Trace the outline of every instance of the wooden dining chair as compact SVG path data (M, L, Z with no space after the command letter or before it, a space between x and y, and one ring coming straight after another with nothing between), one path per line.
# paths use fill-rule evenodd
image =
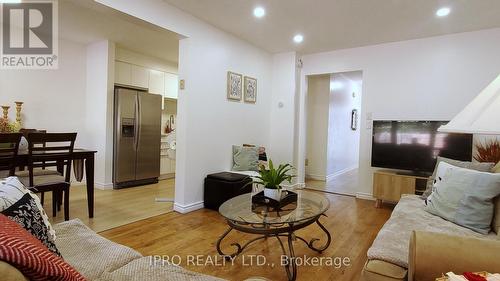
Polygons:
M15 173L16 164L15 163L19 148L19 144L21 139L22 134L18 133L0 133L0 171L8 171L8 176L13 176Z
M56 170L46 169L46 166L42 165L42 166L33 170L33 177L52 175L61 175L63 174ZM29 134L32 133L46 133L46 130L31 129L25 128L19 129L19 133L21 133L23 137L27 139ZM19 177L23 177L25 178L29 177L29 172L24 168L26 167L20 166L18 172L17 170L15 176ZM44 204L44 200L45 194L44 192L40 192L40 200L43 207ZM38 145L45 146L46 146L45 142ZM58 204L58 210L60 210L60 206Z
M64 207L64 216L65 220L69 220L69 201L70 181L73 150L77 134L75 133L30 133L27 138L28 142L28 177L18 177L29 189L36 193L43 192L52 192L52 198L53 216L56 216L58 207L60 204L60 195L64 195L63 201ZM34 175L35 169L43 167L56 167L61 174Z

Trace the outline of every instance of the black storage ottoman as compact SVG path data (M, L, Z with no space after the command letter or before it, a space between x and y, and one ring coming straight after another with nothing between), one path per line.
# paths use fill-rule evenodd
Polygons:
M214 210L218 210L221 204L230 199L239 195L251 192L252 190L252 184L248 184L253 181L250 176L235 173L225 172L210 174L205 178L204 189L204 207Z

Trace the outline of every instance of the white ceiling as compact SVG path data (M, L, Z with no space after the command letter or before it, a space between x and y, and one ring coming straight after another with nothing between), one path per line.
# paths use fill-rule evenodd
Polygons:
M178 62L179 37L177 34L106 7L91 0L65 0L59 2L59 37L86 44L101 40L108 39L114 42L120 47L175 63Z
M500 0L495 0L163 0L217 27L252 43L272 53L295 50L305 53L311 53L420 38L453 33L500 27ZM444 18L436 18L435 11L444 5L452 9L450 15ZM253 16L253 8L259 5L266 9L266 16L259 20ZM299 32L304 35L304 42L300 45L295 45L292 41L293 35Z

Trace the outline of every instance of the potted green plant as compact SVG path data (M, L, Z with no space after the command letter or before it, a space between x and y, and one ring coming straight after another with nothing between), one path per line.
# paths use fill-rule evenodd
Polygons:
M294 168L289 164L280 164L277 169L274 166L272 160L270 160L268 170L264 165L260 166L259 171L259 176L255 177L253 183L263 185L264 187L264 196L278 201L280 200L282 188L281 184L286 181L290 183L295 176L290 173Z

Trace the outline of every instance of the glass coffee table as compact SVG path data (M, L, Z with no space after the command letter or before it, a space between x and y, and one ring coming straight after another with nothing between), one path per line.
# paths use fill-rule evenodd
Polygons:
M228 259L233 258L241 253L247 246L256 241L263 239L275 237L279 242L281 248L284 255L288 257L284 266L287 274L288 280L295 280L297 275L297 268L293 244L297 239L304 242L311 249L320 253L329 247L331 240L331 236L327 229L320 223L319 218L329 209L330 203L326 197L320 194L309 191L299 190L293 192L297 193L297 201L289 204L278 210L261 206L252 206L252 193L244 194L233 198L223 203L219 209L220 214L225 217L229 226L228 230L218 239L216 246L218 253ZM236 249L231 253L225 253L221 248L221 243L232 230L237 230L246 233L255 234L260 236L241 244L236 242L230 244ZM322 245L318 245L320 239L314 238L308 241L302 237L295 235L295 231L306 227L316 223L326 236L326 242ZM280 237L286 237L288 248L288 252L285 245Z

